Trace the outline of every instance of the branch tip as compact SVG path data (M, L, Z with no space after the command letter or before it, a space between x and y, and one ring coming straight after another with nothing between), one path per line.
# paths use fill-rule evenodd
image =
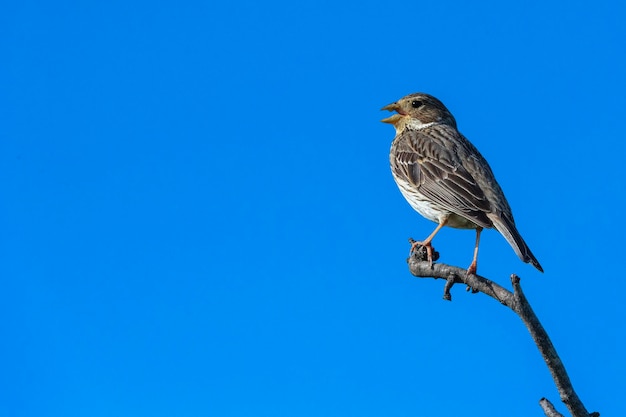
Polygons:
M450 291L455 282L455 277L451 275L447 278L446 279L446 283L444 286L444 293L443 298L448 301L452 301L452 299Z
M553 405L547 398L544 397L540 399L539 403L543 410L546 417L563 417L563 415L557 411L556 410Z

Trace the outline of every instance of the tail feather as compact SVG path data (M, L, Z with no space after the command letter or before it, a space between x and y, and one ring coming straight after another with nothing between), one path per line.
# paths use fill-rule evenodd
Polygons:
M494 226L505 238L518 256L523 262L532 264L535 268L541 272L545 272L518 231L513 221L503 216L499 216L495 219L495 215L492 219Z

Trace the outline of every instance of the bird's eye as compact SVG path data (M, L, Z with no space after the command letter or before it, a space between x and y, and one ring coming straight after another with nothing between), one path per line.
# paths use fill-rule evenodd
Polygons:
M413 108L418 108L422 106L423 105L422 101L417 100L413 100L411 104Z

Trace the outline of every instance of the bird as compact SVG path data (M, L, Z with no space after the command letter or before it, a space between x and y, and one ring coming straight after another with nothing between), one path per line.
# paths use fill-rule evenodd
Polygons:
M504 237L522 261L531 264L542 273L543 269L517 229L510 206L488 163L473 144L458 131L455 118L442 102L433 96L425 93L413 93L381 108L396 113L380 121L393 125L396 132L390 151L390 164L393 177L403 196L415 211L438 225L424 241L413 241L411 248L411 253L419 246L426 247L428 260L432 266L432 239L445 226L462 229L475 229L476 235L473 258L466 274L476 274L480 236L483 229L494 228Z

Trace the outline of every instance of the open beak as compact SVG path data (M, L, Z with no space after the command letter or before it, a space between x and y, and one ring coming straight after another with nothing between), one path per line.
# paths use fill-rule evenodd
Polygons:
M394 111L398 109L399 107L397 103L395 102L390 104L389 104L381 108L381 110Z
M387 118L381 120L381 122L385 123L394 124L398 122L403 116L400 114L396 113ZM398 104L395 102L381 108L381 110L393 111L397 111L399 108Z

